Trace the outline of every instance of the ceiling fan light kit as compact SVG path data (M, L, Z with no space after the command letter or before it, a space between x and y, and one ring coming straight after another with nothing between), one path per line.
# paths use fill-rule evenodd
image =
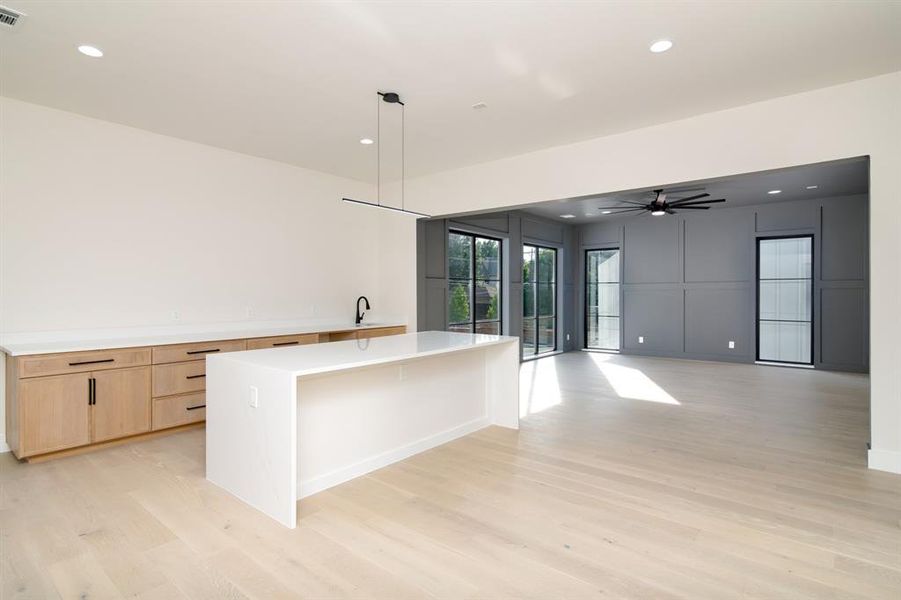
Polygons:
M607 206L598 208L605 214L615 215L637 213L649 213L653 216L662 216L666 214L679 214L673 209L686 210L709 210L709 204L725 202L725 199L705 199L711 194L705 193L697 194L683 198L678 198L674 200L668 200L668 194L662 189L653 190L655 197L651 202L647 203L631 200L621 200L620 203L628 206Z

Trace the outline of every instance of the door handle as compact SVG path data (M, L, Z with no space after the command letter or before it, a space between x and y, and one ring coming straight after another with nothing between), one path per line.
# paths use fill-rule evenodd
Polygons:
M187 411L197 410L198 409L204 408L207 406L204 404L202 405L187 407L186 408Z
M88 403L90 407L96 404L96 379L92 377L88 379Z
M190 375L186 376L186 379L191 379L202 378L206 377L206 374L199 374L195 375Z

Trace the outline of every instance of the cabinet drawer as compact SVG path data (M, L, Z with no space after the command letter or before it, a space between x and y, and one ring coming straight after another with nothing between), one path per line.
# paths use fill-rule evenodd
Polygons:
M159 364L181 362L202 359L208 354L245 350L245 340L226 340L224 341L202 342L153 347L152 358L153 364Z
M318 343L320 334L315 333L311 334L302 334L294 335L247 339L247 350L251 350L286 346L312 344Z
M153 397L165 396L205 390L205 360L196 360L190 362L166 364L153 366L152 383Z
M126 367L149 365L151 357L151 348L127 348L123 349L103 350L23 356L17 357L19 369L18 374L20 378L105 370Z
M375 328L371 329L361 330L358 332L358 338L363 339L377 337L388 336L402 334L406 332L406 326L399 326L397 327Z
M351 340L357 339L358 331L354 330L352 331L346 331L330 332L326 334L323 334L323 336L327 336L327 340L322 340L332 342L336 341Z
M154 399L152 411L152 430L158 430L201 421L205 421L205 392Z

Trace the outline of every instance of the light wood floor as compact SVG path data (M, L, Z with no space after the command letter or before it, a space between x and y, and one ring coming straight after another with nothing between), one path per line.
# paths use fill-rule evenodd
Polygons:
M901 477L865 470L865 444L868 438L867 377L779 368L572 353L523 365L523 393L531 412L518 433L493 427L300 502L300 527L287 531L205 481L203 430L34 465L16 464L9 454L0 457L0 528L2 532L2 598L334 598L744 598L901 598Z

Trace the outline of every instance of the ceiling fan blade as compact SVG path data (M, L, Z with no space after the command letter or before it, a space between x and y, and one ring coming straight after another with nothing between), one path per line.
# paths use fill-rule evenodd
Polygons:
M664 208L664 210L667 214L671 214L672 215L677 214L676 212L672 210L672 208L668 207L668 206Z
M619 203L623 203L641 206L643 206L647 205L647 202L636 201L632 200L628 200L622 199L624 200L615 200Z
M672 208L676 208L680 210L692 209L701 210L708 210L712 207L706 206L676 206Z
M697 199L706 197L710 195L709 193L704 193L684 198L677 199L669 202L671 205L678 202L684 202Z
M691 205L695 205L716 203L725 202L727 199L715 199L711 200L697 200L689 202L670 203L671 206L677 206L682 207Z

